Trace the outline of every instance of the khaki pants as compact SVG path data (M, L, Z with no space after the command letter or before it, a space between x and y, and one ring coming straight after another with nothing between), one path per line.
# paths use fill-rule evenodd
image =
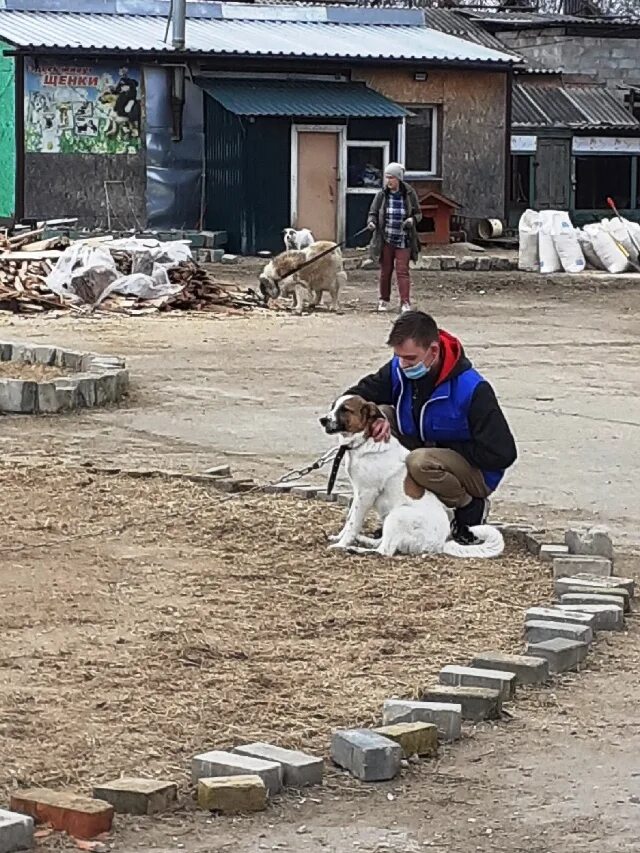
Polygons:
M457 452L449 449L421 447L419 441L412 437L407 438L398 433L394 407L389 406L380 406L390 423L393 435L411 452L407 460L407 469L412 479L420 486L433 493L449 508L459 508L467 505L473 497L486 498L491 493L486 484L480 469L473 467Z

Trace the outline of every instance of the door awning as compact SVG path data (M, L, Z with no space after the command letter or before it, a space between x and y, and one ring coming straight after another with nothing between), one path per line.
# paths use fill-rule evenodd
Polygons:
M198 78L196 83L227 110L239 116L263 116L341 118L401 118L407 115L407 111L394 102L362 83L288 80L255 80L216 78Z

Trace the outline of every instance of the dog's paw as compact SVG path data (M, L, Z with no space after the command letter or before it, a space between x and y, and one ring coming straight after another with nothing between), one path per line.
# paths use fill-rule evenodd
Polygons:
M328 546L328 550L347 550L352 544L348 542L343 540L339 540Z
M327 536L327 540L334 543L339 541L340 539L340 534L330 534Z

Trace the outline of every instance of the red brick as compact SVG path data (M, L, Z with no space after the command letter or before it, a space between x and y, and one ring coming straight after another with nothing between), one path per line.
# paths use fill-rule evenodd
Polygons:
M71 792L57 791L46 789L29 789L16 792L11 798L11 807L14 811L29 815L37 822L49 824L55 829L79 838L90 839L110 830L112 825L114 808L108 803Z

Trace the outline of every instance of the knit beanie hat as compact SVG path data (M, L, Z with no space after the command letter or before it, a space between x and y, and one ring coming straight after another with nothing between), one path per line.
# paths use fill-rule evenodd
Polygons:
M395 162L390 162L386 167L384 172L385 176L390 176L398 179L399 181L403 180L405 170L403 165L399 163Z

